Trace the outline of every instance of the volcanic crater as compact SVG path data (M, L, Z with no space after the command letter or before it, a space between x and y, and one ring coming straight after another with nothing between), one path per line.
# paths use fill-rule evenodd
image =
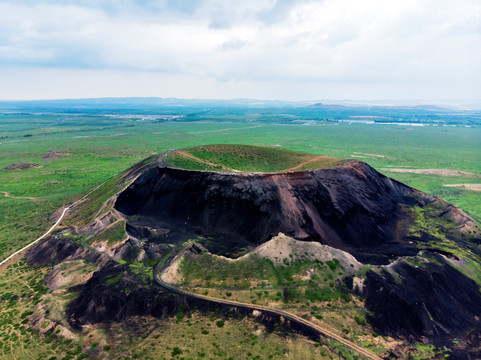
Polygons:
M248 253L282 233L292 239L321 243L325 252L328 247L349 253L355 257L355 271L347 271L338 281L339 285L361 298L371 325L381 334L396 336L452 337L469 329L480 328L481 300L479 277L476 272L481 261L479 246L481 239L478 224L466 213L441 199L421 192L383 175L362 161L339 159L270 148L242 145L216 145L169 151L155 159L140 163L123 174L118 189L95 213L94 220L79 229L93 239L113 224L125 223L124 235L119 242L96 248L107 253L101 255L79 255L78 246L57 245L61 239L54 239L56 246L40 246L28 255L33 264L47 258L58 262L73 256L86 256L96 262L100 270L86 283L75 288L81 295L68 306L69 321L77 326L87 323L122 317L129 301L107 283L128 268L112 261L147 261L164 258L170 252L193 240L212 253L229 257L238 257ZM143 284L137 289L131 285L131 306L134 313L158 313L164 298L151 297L140 309L138 304L144 293L150 293ZM97 304L103 304L108 316L102 313ZM127 287L124 275L118 286ZM85 210L81 205L72 219ZM62 255L48 253L61 248ZM65 253L67 248L75 249L71 255ZM167 302L166 309L177 305ZM129 277L128 284L136 282Z
M127 218L127 230L133 243L151 257L162 243L179 243L194 238L211 252L236 258L281 233L298 240L312 241L351 253L361 263L379 266L362 281L363 287L355 287L352 274L346 281L353 291L364 298L367 310L372 311L372 322L384 333L434 336L452 333L474 325L476 316L481 315L481 299L478 285L459 267L454 267L451 260L460 258L456 246L450 249L442 244L454 242L474 259L478 257L468 235L477 226L473 219L459 209L443 200L421 192L383 175L364 162L316 156L305 158L294 152L276 154L279 150L236 145L215 145L169 152L160 157L155 165L145 171L117 197L114 208ZM419 225L421 220L436 222L437 233ZM468 306L460 301L464 297L476 300ZM282 158L274 167L269 158ZM420 268L417 262L421 257L426 264ZM443 314L453 315L448 321ZM235 159L240 162L232 164L231 158ZM430 291L421 290L427 285ZM259 163L269 165L259 167Z
M202 159L192 154L209 154L211 147L205 146L199 151L174 151L161 156L156 165L145 171L116 199L115 208L126 216L131 237L156 242L163 238L181 238L199 236L207 239L204 244L211 251L229 255L236 254L243 249L263 243L281 232L296 239L314 241L350 252L361 262L375 264L387 264L398 256L415 255L419 250L419 242L425 241L429 234L423 234L416 240L408 230L416 221L409 209L414 206L436 206L442 217L456 220L458 231L472 222L471 218L453 206L437 198L423 193L381 174L362 161L337 159L292 152L297 157L292 160L291 152L279 156L293 161L290 168L299 168L299 164L308 164L307 169L291 171L279 164L278 171L260 172L258 168L249 165L264 161L269 164L269 157L275 157L280 150L259 148L267 153L243 162L238 169L211 161ZM258 150L255 146L223 145L220 149L236 152ZM220 150L217 144L212 151L215 156ZM179 160L179 156L189 161L186 165ZM181 168L170 163L185 165L191 168ZM309 156L305 160L298 154Z

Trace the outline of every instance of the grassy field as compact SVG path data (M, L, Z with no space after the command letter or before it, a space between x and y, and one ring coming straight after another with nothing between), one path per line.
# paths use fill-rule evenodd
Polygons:
M45 335L41 335L38 331L45 332L53 325L49 319L41 319L37 330L32 329L30 325L30 317L41 308L48 308L51 304L51 290L47 288L43 280L49 268L45 267L39 268L33 268L27 265L23 261L19 264L13 264L2 270L0 274L0 358L5 359L60 359L64 357L72 359L77 358L82 352L83 341L63 336L54 329Z
M169 154L165 159L166 162L175 167L194 170L205 170L227 172L269 172L296 171L331 167L341 163L342 159L309 154L274 148L276 147L265 147L248 145L228 144L221 144L219 145L199 146L180 150Z

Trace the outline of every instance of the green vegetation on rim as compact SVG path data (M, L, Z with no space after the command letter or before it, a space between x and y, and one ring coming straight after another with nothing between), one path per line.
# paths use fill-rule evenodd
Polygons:
M247 145L227 144L214 145L200 146L178 150L168 155L164 160L169 164L175 167L193 170L202 170L226 172L266 172L297 171L332 167L338 165L345 160L331 157L315 155L269 147Z

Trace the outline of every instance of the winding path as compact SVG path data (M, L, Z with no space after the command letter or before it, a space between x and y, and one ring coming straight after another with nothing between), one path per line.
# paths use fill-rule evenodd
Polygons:
M219 166L218 164L213 163L188 153L180 150L176 153L188 158L189 158L198 162L205 165L215 167ZM238 173L241 171L221 165L220 166L220 167L224 169L224 170L231 171L237 173Z
M60 223L63 219L67 211L78 203L83 200L94 191L104 184L104 182L99 185L90 191L85 195L81 198L63 209L60 217L50 229L38 238L14 253L9 256L2 261L0 261L0 266L4 264L11 259L20 253L29 248L38 242L43 239L53 231ZM8 197L7 192L1 191ZM26 199L32 199L31 197Z
M319 160L322 158L319 156L316 157L311 159L303 162L295 166L288 169L282 170L286 172L293 171L297 170L306 165Z
M2 261L0 262L0 266L2 265L15 256L25 250L32 246L44 238L54 230L62 220L64 218L65 214L75 203L63 209L61 216L59 218L53 226L46 232L41 236L21 249L15 252Z
M9 198L18 199L26 199L34 201L40 201L40 199L32 197L30 197L14 196L10 195L10 193L6 191L0 191L0 193L3 193L5 197Z
M154 269L154 280L163 288L180 295L212 302L224 305L233 306L247 309L254 310L276 314L294 322L299 323L307 327L316 331L325 336L333 339L337 341L369 359L376 360L383 360L380 357L370 352L350 341L320 326L291 313L281 310L258 305L243 303L235 301L221 299L203 295L186 292L163 281L159 275L162 262L160 262Z

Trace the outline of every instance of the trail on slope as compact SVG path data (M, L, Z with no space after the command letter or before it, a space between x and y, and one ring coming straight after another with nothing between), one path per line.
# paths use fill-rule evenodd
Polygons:
M198 157L183 151L178 151L177 153L183 156L191 159L208 166L217 167L221 166L220 167L225 170L239 173L241 171L231 168L227 167L222 165L216 164L200 158Z
M291 168L283 170L284 171L294 171L301 168L302 167L313 162L320 160L320 157L316 157L316 158L311 159L307 161L305 161Z
M64 208L59 218L51 228L41 236L25 246L19 250L13 253L1 262L0 260L0 266L4 264L11 259L17 255L35 244L46 237L48 235L58 226L63 219L67 211L73 207L78 203L86 198L93 192L101 186L109 180L107 180L96 187L83 196L83 197ZM4 191L1 192L5 193Z
M41 236L27 245L21 249L15 252L2 261L0 262L0 266L2 265L15 256L33 245L44 238L54 230L62 220L65 215L65 214L70 208L73 204L69 206L65 208L64 208L61 215L54 225L46 232Z
M14 196L10 195L10 193L6 191L0 191L0 192L4 194L4 196L8 198L21 199L26 199L34 201L41 201L41 199L33 197L32 197Z
M412 173L417 174L436 175L442 176L461 177L473 177L477 178L481 177L481 175L470 172L463 171L450 169L421 169L399 168L382 168L378 170L389 172L402 173Z

